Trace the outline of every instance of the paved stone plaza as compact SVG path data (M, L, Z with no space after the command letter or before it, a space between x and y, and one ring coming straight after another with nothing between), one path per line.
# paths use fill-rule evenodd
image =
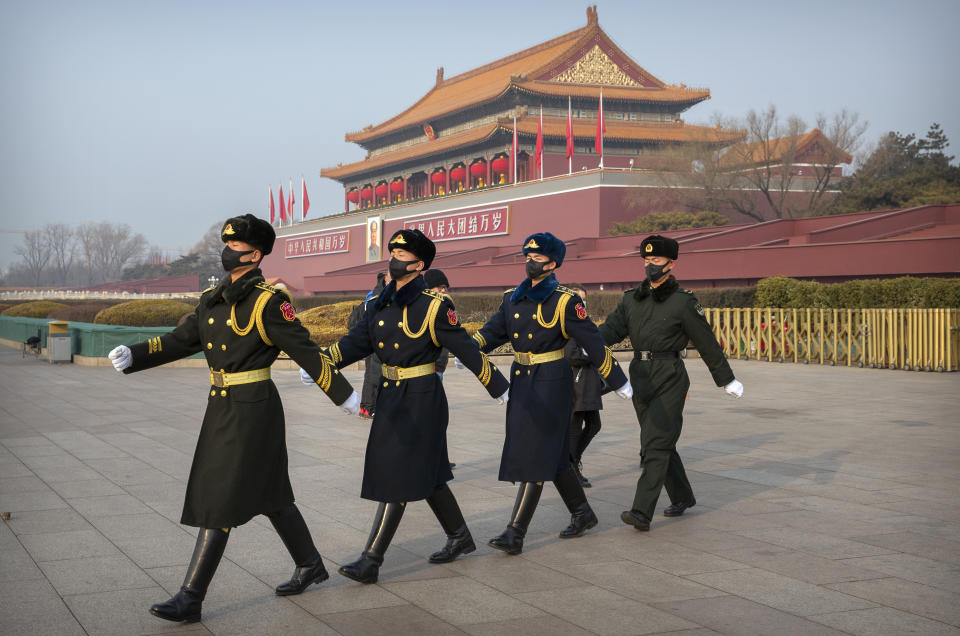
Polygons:
M479 545L476 552L448 565L429 565L424 557L444 543L444 536L425 502L410 504L376 585L365 586L340 577L334 570L362 550L376 506L358 497L368 422L339 412L316 388L302 386L294 370L274 371L286 407L290 471L298 501L331 572L331 580L296 597L277 598L272 587L289 576L294 566L267 520L261 517L234 531L204 605L203 623L183 627L150 616L146 608L177 590L194 544L195 530L178 524L185 483L208 389L204 370L172 367L122 377L111 369L49 364L0 348L0 510L12 513L0 526L0 634L488 634L936 634L960 631L960 375L733 361L734 370L747 389L739 402L715 388L700 360L687 360L693 382L680 446L699 504L680 519L657 516L649 534L620 524L619 515L631 502L639 465L637 424L629 403L607 396L601 432L587 452L583 470L595 485L587 492L601 525L578 540L557 539L569 518L554 488L547 484L522 556L511 557L486 547L485 541L502 530L512 509L516 487L496 481L503 431L503 412L468 372L451 368L445 379L451 410L449 441L456 479L451 483ZM358 390L361 372L346 373Z

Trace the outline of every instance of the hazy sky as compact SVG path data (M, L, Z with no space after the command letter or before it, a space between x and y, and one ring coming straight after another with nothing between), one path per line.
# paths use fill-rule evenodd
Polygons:
M418 100L434 83L437 66L449 77L585 25L587 3L570 0L535 2L420 2L174 1L0 0L0 267L18 260L12 251L22 236L11 231L37 228L49 222L81 223L104 220L128 223L156 246L190 248L213 222L244 211L266 216L267 188L305 175L314 216L343 210L341 185L319 177L320 168L362 159L362 149L343 140L344 133L386 120ZM812 124L817 113L849 108L870 122L870 141L890 130L924 134L932 122L940 122L960 156L960 85L957 81L957 29L960 24L960 2L927 0L689 1L597 0L600 25L639 64L663 81L711 88L712 98L683 115L689 123L706 123L714 113L739 116L773 103L785 114L797 114Z

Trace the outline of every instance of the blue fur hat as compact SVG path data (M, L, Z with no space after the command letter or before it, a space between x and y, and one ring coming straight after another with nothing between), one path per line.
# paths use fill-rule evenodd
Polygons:
M531 252L541 254L548 257L556 263L556 267L560 267L564 259L566 248L563 241L548 232L531 234L525 239L522 251L524 256Z

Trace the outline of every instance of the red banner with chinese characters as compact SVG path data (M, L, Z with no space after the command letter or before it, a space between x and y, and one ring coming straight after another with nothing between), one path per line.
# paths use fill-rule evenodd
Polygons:
M502 235L509 234L509 206L500 207L404 220L403 225L404 229L418 229L434 242Z
M306 235L287 238L285 242L285 258L292 258L349 252L349 229L333 232Z

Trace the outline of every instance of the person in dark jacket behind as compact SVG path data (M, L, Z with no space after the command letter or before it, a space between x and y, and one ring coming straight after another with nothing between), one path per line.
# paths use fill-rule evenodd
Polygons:
M294 595L329 577L297 506L288 474L283 406L269 369L282 349L305 369L310 379L347 413L357 413L359 397L297 319L288 294L265 283L258 263L272 250L276 234L269 223L248 214L226 220L220 233L225 246L221 259L227 274L218 286L205 290L193 314L171 332L134 345L117 347L108 354L115 368L125 374L152 368L203 351L210 369L209 396L187 486L181 523L200 528L196 545L182 587L170 600L151 606L150 613L165 620L193 622L200 621L202 601L222 556L231 528L241 526L258 514L267 515L297 565L292 578L276 588L276 595Z
M592 486L588 479L582 474L582 456L590 442L601 429L600 411L603 407L601 398L604 382L591 362L584 349L573 340L568 340L564 348L564 356L571 366L574 374L574 399L570 423L570 451L574 469L583 487L587 488ZM583 300L585 308L587 306L585 290L578 288L572 288Z

